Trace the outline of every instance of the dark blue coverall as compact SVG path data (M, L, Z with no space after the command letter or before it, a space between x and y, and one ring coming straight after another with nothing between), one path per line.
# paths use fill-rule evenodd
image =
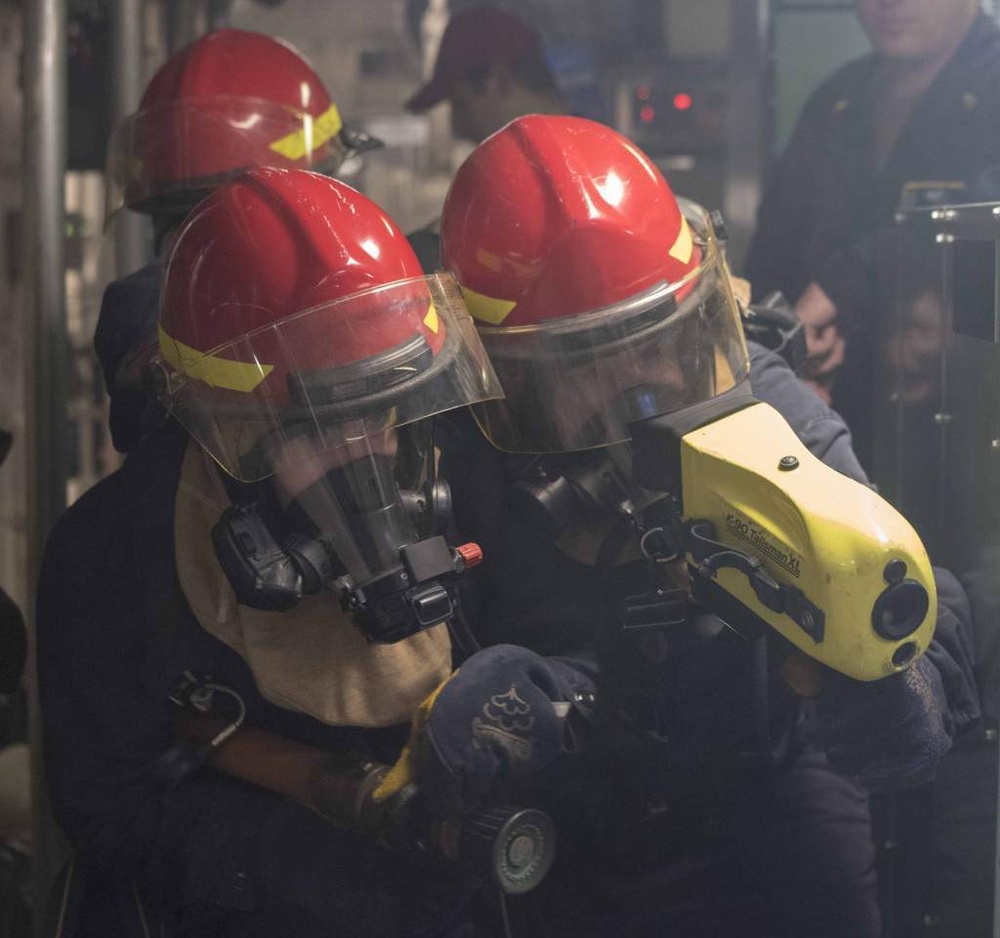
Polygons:
M76 935L132 935L137 889L154 930L163 921L166 935L215 936L448 934L454 883L435 881L354 834L339 831L296 803L205 769L172 787L157 779L157 762L174 744L168 689L187 670L235 689L247 704L247 725L330 751L351 751L392 763L407 735L407 726L376 731L333 727L271 704L261 696L242 657L199 627L181 592L174 561L174 497L187 435L174 424L146 436L118 471L94 486L62 516L49 539L40 578L37 603L39 684L45 730L48 779L55 818L77 848L77 863L88 881ZM421 920L437 923L429 933L415 927ZM435 906L435 894L444 891L443 912ZM403 919L413 922L413 931L399 931Z

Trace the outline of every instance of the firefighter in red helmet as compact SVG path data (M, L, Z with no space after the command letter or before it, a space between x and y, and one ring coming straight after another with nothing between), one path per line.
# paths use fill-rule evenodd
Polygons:
M481 633L545 653L592 657L597 690L579 701L590 721L576 724L577 753L521 785L553 814L561 847L553 874L526 902L528 932L546 935L877 935L880 928L866 792L916 783L931 774L954 733L976 722L977 707L969 670L966 605L959 585L943 571L937 578L938 614L932 651L903 672L870 684L826 672L811 688L782 635L749 642L714 616L741 626L715 593L700 594L713 613L689 604L686 575L711 576L676 561L686 490L652 491L639 477L642 434L650 425L701 427L713 415L763 407L749 392L779 411L814 455L859 483L865 480L841 420L805 388L779 356L744 341L740 310L733 296L719 219L675 195L650 159L619 133L581 118L537 116L518 118L479 145L456 174L442 215L442 258L459 283L506 396L474 406L475 422L455 413L442 467L451 485L456 523L492 560L479 568ZM434 757L439 741L421 763L422 778L460 805L467 792L452 785ZM741 447L750 454L770 441L745 437ZM500 766L492 783L507 787L512 775ZM817 696L805 705L788 684ZM489 780L480 776L475 791L489 790Z
M150 379L170 418L162 429L145 436L118 471L90 490L62 517L49 540L38 595L39 678L48 746L48 779L56 817L78 850L74 875L86 874L83 900L73 903L63 934L126 934L133 923L166 935L458 935L467 917L467 887L454 868L426 868L419 848L405 860L313 813L332 803L329 763L352 759L348 790L375 764L395 761L412 712L441 682L468 687L468 679L453 675L452 635L465 642L454 578L479 558L473 544L453 549L440 534L446 507L427 418L501 394L455 283L445 275L424 277L403 234L375 204L337 180L305 171L257 167L204 198L178 230L168 259ZM550 705L546 724L562 726Z
M115 130L108 148L108 218L125 208L151 217L157 256L190 209L221 184L253 166L307 169L333 175L349 155L379 146L379 141L346 127L322 80L303 56L287 43L271 37L237 29L219 29L197 40L169 59L150 81L137 110ZM139 384L143 358L135 359L136 351L151 347L161 269L160 259L108 286L94 340L112 402L111 428L116 447L125 452L136 440L146 399Z
M379 208L346 186L316 174L259 169L248 173L203 201L181 227L168 262L158 334L159 354L150 368L162 403L219 466L234 479L248 484L272 477L285 505L282 535L291 544L288 583L263 575L247 578L254 554L245 545L247 517L231 513L212 537L239 601L259 608L285 608L298 600L298 587L316 592L346 574L359 589L398 565L399 548L417 540L426 518L412 519L396 489L398 481L418 488L433 478L432 449L414 428L426 418L500 392L460 297L449 278L424 277L407 242ZM364 619L368 637L378 641L376 616ZM288 531L290 509L305 530Z

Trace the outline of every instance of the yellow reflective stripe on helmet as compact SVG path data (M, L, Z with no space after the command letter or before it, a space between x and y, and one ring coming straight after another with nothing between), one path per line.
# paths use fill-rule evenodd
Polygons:
M167 334L162 326L158 325L159 347L164 357L174 368L192 378L203 382L211 386L239 392L250 392L272 372L274 365L240 362L205 354L178 341Z
M423 324L435 335L439 332L440 324L440 319L435 306L432 301L423 320Z
M323 114L316 118L305 117L303 127L282 137L270 144L270 148L290 160L295 161L317 149L339 133L343 125L339 112L335 104L331 104Z
M512 309L516 306L516 302L493 298L487 296L460 285L460 288L469 311L473 318L492 325L501 325Z
M686 220L682 215L681 220L681 226L676 239L668 252L671 257L683 264L687 264L690 260L693 250L693 242L691 232Z

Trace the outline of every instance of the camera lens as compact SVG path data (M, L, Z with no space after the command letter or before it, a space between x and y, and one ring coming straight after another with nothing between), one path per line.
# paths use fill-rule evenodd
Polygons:
M883 591L875 602L872 614L872 625L877 634L886 639L894 641L904 638L911 634L921 625L929 609L929 599L926 589L916 581L907 579L890 585Z

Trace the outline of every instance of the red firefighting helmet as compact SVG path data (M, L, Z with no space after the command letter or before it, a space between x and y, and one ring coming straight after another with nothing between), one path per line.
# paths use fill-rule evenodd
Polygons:
M154 76L143 96L138 110L117 129L109 148L110 210L125 206L142 212L186 211L210 190L250 167L308 168L333 174L344 159L353 141L344 132L340 114L319 77L305 59L290 45L263 34L224 28L200 38L172 57Z
M723 392L747 375L746 350L722 249L708 215L699 206L677 199L653 162L626 138L607 127L581 118L536 115L516 119L481 144L461 167L449 191L441 222L444 267L455 275L508 397L476 409L483 430L499 448L525 452L568 451L627 441L629 422L684 407Z
M174 241L165 271L158 334L160 354L153 368L162 402L229 473L248 482L274 471L260 442L309 433L331 447L501 393L455 284L449 277L425 277L404 235L376 204L341 182L310 172L257 168L214 191L188 216Z

